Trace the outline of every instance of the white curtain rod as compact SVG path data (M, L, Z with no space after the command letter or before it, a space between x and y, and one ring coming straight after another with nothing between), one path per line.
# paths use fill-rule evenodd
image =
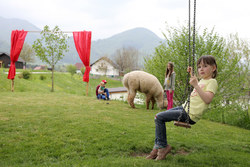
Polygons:
M63 33L68 33L79 32L81 31L60 31ZM28 32L41 33L43 31L26 31ZM24 31L25 31L25 30L24 29Z

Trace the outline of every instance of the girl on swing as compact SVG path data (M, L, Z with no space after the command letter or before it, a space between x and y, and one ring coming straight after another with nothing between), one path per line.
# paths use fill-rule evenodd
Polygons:
M203 114L205 109L207 109L209 104L211 103L214 96L216 92L218 85L215 79L217 74L217 66L215 58L212 56L209 55L205 56L201 56L197 62L197 69L198 75L201 79L199 82L194 74L193 76L192 67L188 67L187 71L192 74L189 83L194 87L193 91L190 96L190 111L187 115L187 105L184 110L185 103L181 106L173 108L169 110L158 113L155 117L155 143L153 149L150 154L145 159L152 159L161 160L165 159L167 154L171 151L171 146L167 143L166 130L165 122L177 121L181 114L179 121L184 122L189 118L189 124L193 125L200 120Z

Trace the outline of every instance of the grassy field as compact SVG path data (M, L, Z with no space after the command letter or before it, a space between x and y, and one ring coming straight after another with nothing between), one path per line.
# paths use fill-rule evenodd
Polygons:
M6 167L13 166L56 166L60 167L65 166L102 167L109 166L138 166L142 167L149 166L168 166L172 167L183 166L198 166L217 167L226 166L230 167L243 166L250 166L250 134L248 130L203 120L202 120L190 129L185 129L180 127L176 127L171 123L167 123L168 142L173 148L172 152L168 155L166 160L160 161L146 160L144 156L151 151L154 141L154 116L160 110L145 110L145 106L136 105L137 109L131 109L125 102L115 101L102 101L95 99L95 85L103 78L97 79L91 79L90 83L89 96L85 96L85 85L81 82L81 77L75 76L72 79L69 74L56 74L55 88L55 92L50 92L50 80L48 75L45 80L40 80L38 75L33 75L31 80L18 79L16 76L15 83L15 92L10 92L10 81L6 79L7 75L0 74L0 166ZM122 86L120 82L108 79L108 83L110 87Z

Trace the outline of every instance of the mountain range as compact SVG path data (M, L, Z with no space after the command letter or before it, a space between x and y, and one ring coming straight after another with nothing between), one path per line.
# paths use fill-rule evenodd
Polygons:
M112 60L114 58L116 50L123 48L130 47L136 48L139 52L139 60L142 65L143 57L151 55L154 51L155 47L157 47L163 39L160 38L154 33L148 29L140 27L138 28L131 29L112 36L106 39L92 40L91 45L91 50L90 63L92 63L104 56L108 57ZM0 52L4 52L9 53L10 49L10 43L11 31L16 29L20 30L33 31L40 31L42 30L31 23L25 20L19 19L8 19L0 17ZM79 57L75 48L74 41L71 35L68 40L69 50L65 55L65 57L58 63L63 64L74 64L81 61ZM31 32L27 34L25 41L31 46L35 40L40 37L40 33L31 33ZM40 61L38 59L36 63Z

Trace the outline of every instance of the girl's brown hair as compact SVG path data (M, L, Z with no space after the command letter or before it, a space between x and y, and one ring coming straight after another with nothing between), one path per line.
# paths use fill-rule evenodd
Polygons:
M168 62L166 70L166 72L165 76L166 78L169 73L169 77L170 77L173 71L174 65L172 62ZM168 64L170 64L170 68L171 67L169 71L168 66Z
M216 68L214 72L213 73L212 78L216 78L217 74L217 66L216 61L214 57L210 55L206 55L202 56L198 59L197 64L197 66L202 62L205 64L213 66L214 64L216 67Z

